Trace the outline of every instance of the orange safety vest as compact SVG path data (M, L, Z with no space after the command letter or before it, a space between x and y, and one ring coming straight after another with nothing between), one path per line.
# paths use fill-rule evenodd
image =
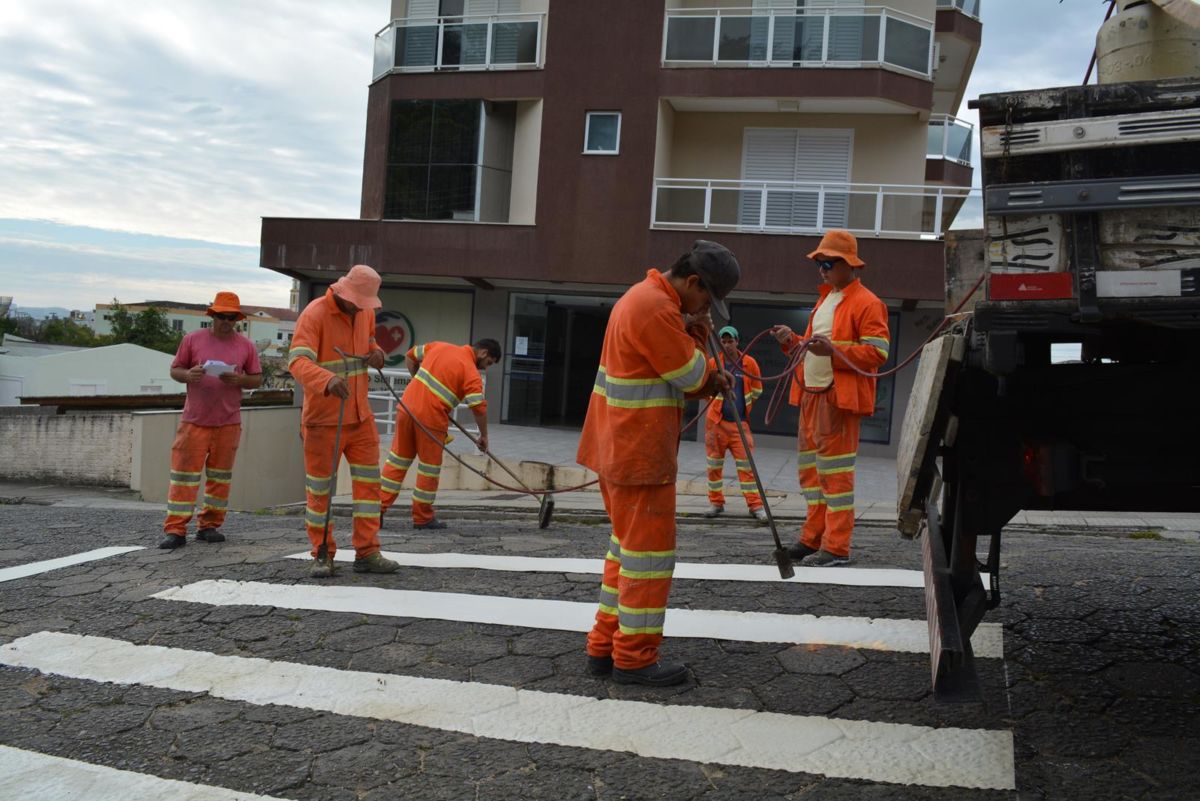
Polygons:
M483 393L482 379L476 364L475 348L471 345L459 346L444 342L434 341L411 348L405 356L418 364L419 368L402 395L405 404L415 416L427 425L445 428L453 411L461 402L477 411L486 412L487 405Z
M325 393L326 386L335 375L343 377L349 385L350 395L346 401L344 419L346 426L374 418L367 397L369 378L366 364L357 360L349 360L346 369L336 347L351 355L365 355L378 348L375 341L375 312L371 309L361 309L352 319L337 306L332 289L327 289L325 296L312 301L299 316L289 352L288 370L304 389L302 425L337 425L339 398Z
M741 361L743 373L743 393L745 401L746 417L748 417L753 404L763 394L763 386L761 380L761 370L756 360L747 354L743 354ZM715 424L722 421L723 396L717 394L706 415L708 421ZM724 350L720 354L721 366L725 370L726 360ZM710 370L716 369L715 359L709 358L708 365Z
M835 308L831 339L836 349L862 370L876 372L887 360L890 346L887 307L879 298L856 278L843 289L843 297ZM832 361L834 375L833 398L838 408L858 414L869 415L874 414L876 393L876 379L858 375L834 355ZM800 403L804 375L802 362L795 370L795 379L789 392L789 403L794 406ZM820 297L809 317L804 339L811 338L814 313L833 289L828 283L820 286ZM784 346L785 353L793 349L800 340L799 336Z
M650 268L645 279L631 287L614 306L605 333L599 367L577 453L577 462L595 471L609 483L624 485L662 485L676 481L677 453L685 396L702 388L710 374L702 346L685 331L679 295L661 272Z

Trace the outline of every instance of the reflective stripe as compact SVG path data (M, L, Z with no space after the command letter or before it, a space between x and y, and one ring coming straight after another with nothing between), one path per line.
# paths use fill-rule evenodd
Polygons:
M414 488L412 492L412 497L414 501L429 504L433 504L436 498L436 493Z
M666 608L634 608L618 605L619 615L619 628L623 634L661 634L665 622Z
M425 345L421 344L415 348L414 353L415 359L419 361L423 360L425 352Z
M751 467L749 460L735 460L736 467L740 470L744 470L748 471Z
M862 337L861 343L874 346L886 359L890 350L890 342L887 338L877 337Z
M753 482L739 482L739 487L742 493L757 493L758 489L757 484Z
M669 578L673 575L673 571L676 559L675 551L651 551L635 552L623 550L621 558L621 564L620 575L627 578L636 579L652 579Z
M289 356L288 367L299 358L308 358L316 364L318 360L316 351L306 347L294 345L289 349Z
M614 535L610 535L610 540L608 553L606 555L606 559L611 559L619 563L621 560L621 547L619 541Z
M167 507L169 514L176 515L191 515L194 510L194 504L173 502L168 502Z
M817 455L817 465L819 473L825 475L836 473L853 472L856 459L856 453L842 454L828 457Z
M618 590L602 583L600 588L599 605L601 610L607 613L615 616L617 612Z
M798 467L802 469L814 466L816 465L816 450L812 451L799 451L797 461Z
M390 450L387 457L387 463L403 471L406 471L414 461L415 457L402 458Z
M723 482L718 480L719 481L708 481L708 490L711 492L720 492L723 488Z
M464 397L463 401L469 407L477 406L485 401L484 395L477 393L470 393Z
M197 483L201 475L200 471L194 472L170 470L170 481L182 484L192 484Z
M441 465L429 465L423 462L418 462L418 474L433 478L439 478L441 470Z
M383 477L381 479L381 491L392 494L398 494L402 489L402 482Z
M349 468L352 481L372 483L378 483L380 479L380 471L378 465L362 465L350 464Z
M306 473L306 489L310 494L317 495L328 495L331 483L331 478L325 478L317 477Z
M807 505L811 507L814 506L820 506L825 505L826 501L822 498L816 499L806 499Z
M802 487L802 492L805 498L810 501L823 499L824 495L822 489L819 487Z
M323 528L325 523L325 512L319 512L307 506L305 514L305 522L307 525L319 528Z
M459 398L439 381L435 377L422 367L414 378L425 386L436 396L452 410L459 405Z
M763 394L763 389L754 389L746 395L746 400L749 404L755 401Z
M192 481L180 481L172 480L169 482L171 486L186 487L192 488L200 486L200 480Z
M623 408L684 407L683 393L659 378L645 379L624 379L609 377L602 366L597 372L593 392L605 397L608 405Z
M707 457L707 464L709 468L718 469L723 468L724 464L724 459L718 459L711 457Z
M210 468L206 468L207 472L207 476L209 480L228 481L232 479L232 470L221 470Z
M206 495L204 499L204 507L212 509L226 509L228 505L228 499L217 498Z
M661 376L666 381L685 393L692 392L700 388L703 383L707 369L707 363L702 352L698 349L693 351L691 359L682 368L666 373Z
M853 510L854 506L854 493L853 491L845 493L830 493L825 495L829 511L842 511Z

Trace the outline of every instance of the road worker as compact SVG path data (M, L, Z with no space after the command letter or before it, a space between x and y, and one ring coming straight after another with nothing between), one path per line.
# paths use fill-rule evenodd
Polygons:
M241 431L240 410L243 390L262 386L262 372L257 351L249 339L235 330L237 322L244 319L238 296L231 292L219 292L205 313L212 319L211 325L183 336L170 369L171 378L188 386L181 420L172 448L167 514L160 548L173 549L185 545L187 526L192 517L203 471L206 480L203 505L198 521L196 539L212 543L225 541L220 529L226 514L235 458Z
M797 542L788 548L790 555L804 566L835 566L849 564L854 520L854 478L861 420L875 412L876 380L855 373L835 352L862 371L875 372L887 361L890 345L887 306L861 283L853 272L866 266L858 255L856 238L846 230L832 229L825 234L817 249L807 255L814 260L823 283L804 336L811 344L796 372L789 403L801 406L798 445L799 482L807 502L807 517ZM777 326L772 332L787 353L802 342L788 326Z
M381 555L379 542L380 508L379 434L368 400L368 367L382 368L386 356L375 340L375 310L382 305L377 295L382 279L367 265L355 265L320 297L312 301L298 317L289 355L289 370L304 391L301 430L304 444L307 500L305 522L313 557L309 575L320 578L333 576L336 545L330 523L327 560L318 559L318 550L323 540L326 514L336 479L336 467L343 455L349 464L353 496L352 541L355 551L354 572L392 573L399 565ZM355 358L345 362L335 347L350 355L368 354L364 362ZM340 430L338 439L339 408L344 402Z
M710 306L728 319L723 300L738 282L741 270L733 254L718 243L699 240L664 273L651 268L643 281L632 286L613 307L603 341L600 363L578 450L577 462L597 472L612 531L595 622L587 640L587 672L625 684L670 685L687 680L686 666L659 662L659 650L674 565L677 456L683 406L687 398L706 398L731 386L728 375L709 368L704 345L712 329L705 324ZM690 329L684 319L701 323Z
M382 474L382 510L385 514L396 500L408 470L416 459L417 475L412 495L412 519L414 529L430 530L446 528L446 524L437 519L434 508L450 417L461 403L465 403L473 413L479 432L476 442L481 451L488 450L487 404L484 398L481 371L501 361L501 349L497 340L484 338L471 345L459 345L434 341L411 348L406 355L407 366L412 377L402 396L403 406L398 405L393 440Z
M715 518L724 513L723 474L725 454L729 452L733 454L740 488L751 516L763 523L769 521L761 498L758 493L748 454L739 434L737 420L742 421L747 445L753 450L753 439L747 421L751 407L763 391L759 366L753 357L741 354L738 348L739 336L737 329L729 324L718 331L721 350L717 359L709 358L710 369L720 369L730 374L733 382L730 394L737 404L737 410L727 407L722 396L717 396L709 407L706 418L705 446L706 446L709 510L704 517Z

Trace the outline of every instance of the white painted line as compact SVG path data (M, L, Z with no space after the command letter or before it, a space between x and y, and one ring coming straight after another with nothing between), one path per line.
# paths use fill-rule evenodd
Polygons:
M127 801L140 798L161 801L249 801L253 800L280 801L272 797L240 792L218 787L167 779L9 747L0 745L0 798L37 799L47 801Z
M795 566L795 578L782 580L775 566L722 563L694 563L680 562L675 565L674 578L754 582L781 582L854 586L880 586L924 588L923 572L918 570L871 568L818 568ZM603 570L604 559L592 559L482 555L451 553L425 554L385 551L383 555L405 566L527 572L547 572L600 575ZM352 562L354 558L353 551L348 549L335 554L336 561ZM308 560L312 558L307 551L287 557L291 559Z
M0 647L0 663L86 680L146 685L258 704L278 704L428 727L517 742L537 742L610 751L628 751L644 757L687 760L903 784L1014 790L1015 784L1013 737L1009 731L930 727L684 705L664 705L525 690L504 686L345 670L155 646L140 646L112 639L42 631Z
M0 569L0 582L13 580L57 569L143 549L143 546L116 546L97 549L68 556Z
M591 629L597 605L593 603L481 595L342 586L289 585L225 580L207 580L158 592L153 598L223 606L248 605L432 619L545 629L586 632ZM927 621L704 610L668 609L665 625L665 636L760 642L833 645L874 650L929 653L929 631ZM982 624L971 639L977 658L1001 658L1003 654L1002 627L998 624Z

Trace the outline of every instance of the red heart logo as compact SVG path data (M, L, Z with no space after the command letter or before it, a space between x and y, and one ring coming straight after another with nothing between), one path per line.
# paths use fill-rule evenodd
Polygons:
M394 352L405 344L405 336L406 332L402 326L394 326L386 327L381 325L377 326L375 335L377 342L384 351L389 354Z

